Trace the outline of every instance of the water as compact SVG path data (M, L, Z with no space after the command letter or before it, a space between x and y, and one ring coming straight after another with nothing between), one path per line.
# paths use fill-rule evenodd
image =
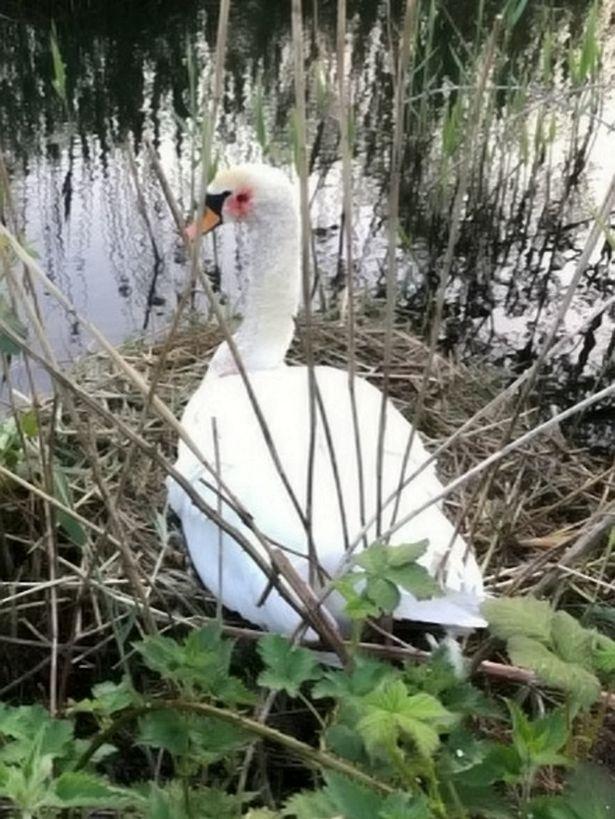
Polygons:
M76 306L116 343L141 332L163 332L188 272L171 218L144 151L144 137L151 138L185 214L190 210L195 183L190 132L197 126L190 115L187 56L190 52L202 78L212 71L217 2L186 0L172 4L150 0L132 4L102 1L74 3L0 2L0 132L21 220L45 270ZM510 237L510 225L497 225L487 190L483 215L464 225L446 299L442 346L467 359L488 361L517 372L533 360L579 254L586 226L532 227ZM265 0L243 0L233 3L225 91L215 146L228 162L263 158L255 131L261 105L267 133L269 159L279 164L291 164L290 121L294 96L288 3ZM351 2L352 95L355 106L355 247L357 283L366 301L382 294L386 239L384 232L390 133L391 62L386 2ZM335 3L323 1L306 5L305 27L308 62L314 249L321 299L332 306L339 267L341 187L335 100L317 77L334 78ZM428 197L430 136L409 145L402 191L402 223L410 239L400 249L400 313L419 332L430 301L449 226L433 217ZM613 377L615 337L612 312L580 335L548 370L543 386L546 406L563 406ZM569 223L588 216L615 169L609 129L596 126L593 137L597 145L565 211ZM436 26L437 80L443 85L457 71L452 51L474 38L476 2L447 4ZM593 261L567 319L566 330L577 328L591 309L615 290L615 274L607 247ZM45 294L41 294L49 336L60 358L70 361L89 349L90 342L80 325ZM224 271L222 290L231 311L240 306L244 268L243 239L226 234L217 238L216 258ZM607 450L615 438L614 409L605 406L585 417L573 432L579 441ZM67 73L70 118L53 90L49 36L53 16ZM588 4L570 2L557 18L557 31L563 40L581 27ZM513 49L532 48L532 26L541 4L530 4L527 22L516 31ZM146 215L139 210L135 183L130 172L127 143L135 150ZM603 121L615 120L615 110L606 97L600 112ZM487 3L487 17L500 5ZM205 251L213 270L212 247Z

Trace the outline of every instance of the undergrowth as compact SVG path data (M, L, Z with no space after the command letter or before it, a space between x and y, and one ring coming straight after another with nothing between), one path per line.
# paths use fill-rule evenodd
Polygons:
M235 645L215 622L178 639L157 634L133 643L121 679L95 684L90 697L69 703L62 718L54 718L40 705L0 706L0 794L23 818L73 816L84 809L115 809L123 816L163 819L295 817L299 819L468 819L472 817L524 817L528 819L595 819L611 817L615 801L615 785L604 772L588 763L609 707L607 692L615 679L615 642L542 601L527 597L487 601L484 607L492 637L504 642L510 660L533 672L528 685L503 692L475 686L458 644L448 636L431 653L426 663L393 666L351 649L345 669L321 664L316 653L277 635L262 636L257 645L261 673L251 674L255 664L234 663ZM372 614L380 615L394 604L387 583L420 592L429 576L414 562L422 547L384 547L376 544L361 557L363 592L343 579L351 594L357 634L366 625L358 600L362 598ZM273 796L263 766L257 775L244 770L252 758L249 748L258 739L267 752L300 761L303 767ZM281 697L286 707L275 715L281 727L273 727L257 716L264 697ZM308 708L313 742L298 738L301 728L290 716L297 706ZM377 583L376 575L385 564L386 583Z

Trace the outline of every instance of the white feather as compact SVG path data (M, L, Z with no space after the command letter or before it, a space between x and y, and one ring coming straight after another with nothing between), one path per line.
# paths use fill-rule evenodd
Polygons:
M292 187L279 172L251 165L228 172L213 183L218 190L249 184L254 193L252 273L244 321L235 338L286 475L304 509L306 500L310 425L308 369L282 364L291 336L292 318L298 299L299 263L299 235L297 211ZM243 381L234 369L231 353L222 345L208 374L187 405L181 422L212 465L216 462L213 423L215 417L221 477L267 537L286 546L295 570L308 580L307 539L304 528L275 467ZM169 502L181 520L190 555L202 582L229 608L262 627L282 633L292 633L300 620L294 609L273 589L259 606L268 580L232 537L222 535L223 571L220 585L218 554L219 532L175 482L169 480ZM435 503L394 533L391 544L428 540L430 546L419 561L433 574L443 570L445 595L421 602L405 591L395 617L471 629L485 624L478 610L483 597L482 577L476 561L440 507ZM347 372L320 365L314 369L338 464L348 534L351 542L362 528L358 470ZM313 472L312 534L319 561L327 573L335 576L345 556L343 527L333 468L322 420L318 415ZM377 453L382 393L366 381L357 377L355 391L361 442L366 517L371 519L377 508ZM382 471L382 497L386 497L398 487L401 465L411 426L388 400ZM441 492L442 487L432 463L403 492L399 509L405 514ZM201 482L212 478L185 444L180 442L176 467L212 507L218 506L217 496ZM419 436L415 435L406 474L410 474L429 457ZM222 514L264 555L256 536L227 505ZM335 593L328 598L328 610L344 626L343 600ZM376 530L372 525L366 541L376 540ZM390 506L383 516L385 527L390 518Z

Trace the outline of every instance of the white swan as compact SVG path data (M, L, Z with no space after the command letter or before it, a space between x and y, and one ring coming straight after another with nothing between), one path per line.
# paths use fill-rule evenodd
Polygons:
M298 309L300 285L300 221L295 189L281 171L262 165L244 165L219 172L210 187L201 229L204 233L221 223L246 222L252 237L251 271L244 318L234 338L290 484L305 510L308 468L310 406L307 368L283 364L294 330L293 317ZM181 421L211 465L219 462L222 479L251 514L257 527L270 539L288 548L289 560L304 579L309 578L306 531L277 472L243 382L226 343L215 352L205 377L187 405ZM275 589L263 596L269 582L240 545L202 514L179 485L169 478L169 503L181 520L191 559L204 585L230 609L266 629L289 634L299 623L299 616ZM419 561L433 574L442 569L444 555L453 543L444 565L444 596L420 601L404 591L394 617L442 624L451 627L472 628L484 625L478 609L484 595L481 574L473 555L439 507L435 503L397 531L390 541L395 544L429 540L428 549ZM333 441L350 542L361 529L359 482L348 374L340 369L320 365L314 370ZM344 535L330 451L318 412L313 475L312 534L320 565L333 576L344 557ZM377 388L357 377L355 390L362 451L365 515L369 520L377 509L377 445L382 396ZM387 407L381 497L385 498L398 486L402 459L411 427L389 400ZM176 467L214 509L219 504L215 494L202 483L213 479L186 445L180 441ZM408 513L442 489L432 463L403 492L400 509ZM262 553L266 554L253 533L226 504L223 515ZM407 475L428 457L419 437L415 434ZM336 593L327 599L327 610L343 624L343 600ZM221 574L217 549L221 540L223 552ZM374 526L366 537L369 543L377 538ZM197 228L192 224L187 232L194 238Z

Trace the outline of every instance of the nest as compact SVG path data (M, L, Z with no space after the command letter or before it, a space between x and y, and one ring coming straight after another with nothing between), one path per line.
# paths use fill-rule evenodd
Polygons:
M97 664L107 663L110 650L134 628L142 628L143 599L159 628L198 622L213 613L213 602L191 574L179 535L165 514L164 470L153 454L173 460L177 437L147 405L143 395L107 354L95 353L83 360L72 374L61 401L49 399L40 412L49 456L53 452L52 466L67 478L64 502L82 517L74 531L44 500L45 478L40 462L40 443L33 444L19 468L25 480L41 489L39 495L13 484L5 484L0 537L2 568L0 696L48 678L50 662L57 680L68 680L74 667L97 674ZM493 469L465 483L447 499L449 513L469 538L485 566L487 584L498 593L542 592L566 597L568 604L605 599L611 594L615 563L606 547L615 493L615 466L569 445L559 430L510 453ZM121 349L125 360L149 381L156 380L156 393L177 416L203 375L209 356L221 338L218 329L207 326L186 328L164 343L134 343ZM489 367L472 368L434 356L418 425L430 448L437 447L502 389L502 375ZM451 444L437 460L441 477L446 483L500 449L515 408L510 400L482 417ZM415 419L429 351L421 342L398 328L393 333L388 392L408 419ZM356 372L382 388L385 331L365 321L356 330ZM313 322L310 332L316 363L346 367L348 338L341 324ZM538 423L538 411L526 407L515 424L515 436ZM289 356L294 363L302 362L301 341L296 341ZM135 447L127 429L142 436L148 447ZM228 616L228 628L242 627Z

